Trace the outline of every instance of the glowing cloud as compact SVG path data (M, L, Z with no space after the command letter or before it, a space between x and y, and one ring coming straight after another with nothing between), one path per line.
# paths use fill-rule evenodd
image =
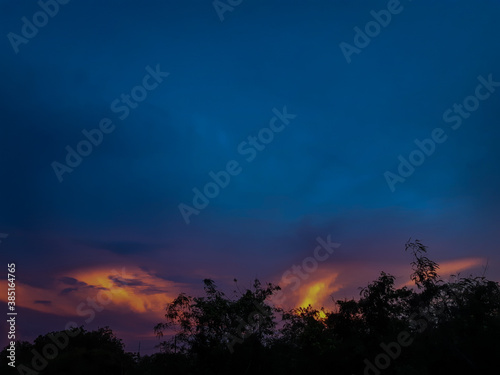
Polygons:
M460 259L443 262L439 263L439 268L437 272L442 278L446 279L446 277L452 274L456 275L461 272L466 270L470 270L476 267L486 264L486 259L482 258L463 258L465 259ZM404 285L409 286L413 286L415 282L411 281L407 281Z
M316 278L309 280L299 287L296 293L296 301L295 305L299 307L306 307L310 305L314 308L318 308L322 307L326 304L332 304L328 299L332 293L338 291L341 287L341 285L335 283L338 277L339 273L330 273L323 275L319 273Z
M71 271L55 277L55 281L51 289L45 289L31 286L20 283L16 283L17 292L16 306L28 308L36 311L64 316L82 315L78 308L83 302L87 303L89 299L94 300L112 311L123 312L150 313L157 318L163 317L165 306L179 294L186 287L171 281L160 278L137 267L123 267L119 270L108 267L95 268ZM1 301L6 301L6 296L0 296ZM0 284L5 284L7 280L2 280Z

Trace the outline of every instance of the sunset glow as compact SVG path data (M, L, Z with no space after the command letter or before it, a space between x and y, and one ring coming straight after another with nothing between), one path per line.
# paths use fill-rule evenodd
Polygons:
M333 305L331 294L339 290L341 286L335 283L339 273L335 273L307 283L301 287L298 291L299 298L298 307L306 307L310 305L314 308L320 309L319 308Z
M137 313L143 313L156 315L157 319L161 320L164 314L165 307L182 289L181 285L154 276L136 267L124 267L117 269L101 267L97 268L78 270L68 272L55 278L54 288L48 289L37 288L20 283L17 284L18 291L17 306L29 308L36 311L64 316L73 316L78 315L78 306L90 298L109 310L120 312L125 310ZM2 300L6 301L6 296L0 296ZM3 279L0 283L6 285Z

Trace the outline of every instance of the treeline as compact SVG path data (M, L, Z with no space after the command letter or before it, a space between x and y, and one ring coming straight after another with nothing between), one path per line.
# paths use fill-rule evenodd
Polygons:
M284 311L269 302L280 288L271 284L263 285L256 279L252 289L241 292L234 298L230 298L220 291L212 280L205 280L205 297L193 297L182 293L166 307L165 321L153 327L159 338L159 353L147 357L125 352L123 344L108 327L89 332L80 327L79 331L53 332L37 338L34 343L17 342L16 364L24 367L11 368L8 364L8 347L1 352L0 365L2 374L158 374L288 374L362 374L366 375L391 374L411 375L442 374L489 374L497 372L496 358L500 353L500 285L483 277L454 277L452 281L443 281L438 274L439 265L426 257L426 247L417 241L405 244L413 256L411 279L415 282L417 289L394 288L395 278L383 271L378 279L361 290L359 300L337 300L335 311L317 310L311 307ZM57 348L57 355L47 348L49 344ZM37 352L41 358L34 361ZM54 357L47 360L45 354Z

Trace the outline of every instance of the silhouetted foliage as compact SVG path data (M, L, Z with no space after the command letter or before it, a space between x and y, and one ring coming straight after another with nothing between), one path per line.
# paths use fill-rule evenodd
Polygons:
M247 290L235 300L226 297L224 293L218 290L213 280L204 279L206 297L193 297L181 294L166 307L166 322L157 324L154 329L157 335L162 338L165 330L178 328L169 339L161 342L161 348L166 353L183 353L207 373L220 374L223 367L228 371L236 371L243 370L242 366L248 368L260 367L260 362L254 359L264 348L265 344L272 335L276 324L274 318L275 309L266 303L266 299L270 297L279 287L268 284L264 289L259 281L255 280L252 290Z
M124 352L122 341L115 336L109 327L101 328L96 331L87 331L82 327L68 331L52 332L36 338L33 344L25 342L16 344L16 364L17 370L7 365L7 348L1 352L1 362L2 374L21 374L34 375L38 373L49 375L73 374L77 375L90 374L98 375L103 374L131 374L134 361L132 355Z
M467 277L453 276L451 281L444 281L438 276L439 265L427 257L427 248L417 240L406 244L405 249L413 255L411 279L417 288L395 288L395 277L382 271L379 278L361 289L359 300L337 300L335 312L310 306L286 311L271 306L269 299L280 287L270 284L263 285L256 279L252 288L236 294L236 298L230 298L220 291L213 280L204 280L205 297L193 297L181 294L166 306L165 321L155 325L154 330L160 339L160 353L141 357L123 351L123 346L108 327L89 332L80 327L81 332L70 339L68 344L39 374L258 374L367 374L371 375L456 374L491 374L497 372L496 357L500 351L500 284L483 277ZM33 344L26 342L17 343L17 363L31 364L34 350L42 352L45 345L52 343L61 332L54 332L37 338ZM7 365L7 348L2 351L1 363L2 374L33 374L29 372L18 372Z

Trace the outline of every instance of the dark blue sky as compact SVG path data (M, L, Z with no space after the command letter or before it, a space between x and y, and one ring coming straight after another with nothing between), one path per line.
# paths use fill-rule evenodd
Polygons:
M50 330L62 329L67 320L82 322L82 314L74 313L80 301L98 287L117 288L103 283L114 270L128 268L130 300L118 296L88 327L113 323L131 346L150 335L161 314L162 304L180 291L199 291L202 278L211 277L226 287L234 277L248 284L253 277L280 283L283 272L312 254L318 236L342 244L287 300L297 306L317 283L336 291L335 298L352 297L381 270L394 272L402 284L408 281L410 257L402 251L409 236L430 245L431 255L449 272L481 272L488 261L487 277L500 279L497 239L500 203L499 147L500 69L499 36L500 3L493 1L292 1L244 0L219 16L211 1L70 1L45 19L37 2L0 1L0 76L0 160L1 192L0 231L9 235L0 242L0 261L17 263L20 288L26 290L18 305L29 322L19 323L19 332L27 339ZM187 224L178 208L180 204L193 206L194 189L200 190L233 160L239 171ZM53 163L66 164L67 146L74 150L87 139L82 132L95 129L108 118L110 123L89 154L59 181ZM421 164L391 187L386 172L397 175L401 157ZM419 153L415 141L430 138L442 128L441 140L428 155ZM22 36L25 20L43 25L33 37ZM387 21L387 8L395 10L385 27L374 25L371 10ZM346 42L358 50L346 59L340 46ZM358 29L374 35L362 49L363 36L355 38ZM290 121L271 121L286 108ZM310 297L320 305L329 299L328 294ZM67 277L74 278L74 291L68 291ZM133 317L138 323L132 330L126 323ZM134 306L141 296L148 296L142 306Z

